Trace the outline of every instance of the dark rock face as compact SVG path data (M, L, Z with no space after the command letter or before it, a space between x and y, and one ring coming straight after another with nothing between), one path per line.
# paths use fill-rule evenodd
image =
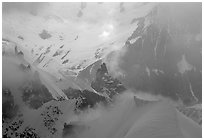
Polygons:
M103 53L103 49L99 48L98 48L95 53L95 57L96 59L100 59L102 57Z
M69 54L71 50L68 50L66 53L61 59L63 59Z
M76 108L81 110L85 109L89 107L93 107L95 104L100 102L105 103L107 102L105 97L101 96L96 93L92 92L88 90L85 90L81 91L77 89L74 89L70 87L69 88L63 91L69 99L77 99L76 106Z
M35 65L42 62L45 57L42 52L39 57L35 60L34 65ZM38 55L37 53L36 55Z
M17 129L18 131L19 129L22 125L24 121L22 119L18 118L19 119L15 119L13 122L9 123L3 123L2 130L3 139L4 138L19 137L20 133L17 133Z
M22 125L24 121L22 118L22 114L19 114L19 106L17 105L15 105L14 98L9 88L3 87L2 92L2 137L5 138L17 138L15 137L22 138L35 138L40 137L35 133L35 129L28 127L27 127L21 132L17 132Z
M74 122L69 122L71 123L66 124L68 123L64 123L64 126L62 136L63 138L68 137L73 138L77 137L77 134L84 130L84 129L86 126L79 124L78 124Z
M26 127L24 131L20 134L18 136L21 138L39 138L39 137L36 133L34 128Z
M62 54L63 50L57 50L53 55L53 57L57 56Z
M199 26L200 30L195 29L191 28L195 26L191 21L189 27L183 22L173 16L168 16L168 10L166 10L165 16L163 12L165 6L161 5L160 7L156 7L150 14L145 17L140 18L136 19L138 26L131 36L128 39L123 49L126 50L126 54L121 57L122 61L118 63L120 68L127 73L126 78L121 80L123 84L129 88L133 88L137 90L146 91L155 94L159 94L164 96L169 97L175 100L181 99L186 105L190 105L196 103L202 103L202 56L201 52L202 40L196 39L196 37L200 34L201 26ZM195 18L196 22L200 22L200 20ZM182 20L188 20L187 18ZM148 22L148 25L144 25Z
M22 125L24 121L20 119L20 120L15 121L13 122L9 125L7 126L9 127L3 128L3 129L2 137L5 138L39 138L39 137L35 131L35 129L31 127L27 126L22 132L17 132ZM3 127L6 125L4 123Z
M49 53L51 50L51 45L50 47L47 47L46 51L45 49L44 55Z
M105 93L111 98L115 95L124 91L125 91L125 87L123 86L119 80L112 78L109 74L108 76L108 71L105 63L102 63L101 67L97 70L95 79L92 81L91 86L94 89L98 92L102 93L106 92Z
M157 101L148 101L141 99L140 99L135 96L134 97L135 105L138 107L143 107L144 105L156 102Z
M71 99L78 99L78 101L76 103L76 107L79 109L83 110L83 109L88 107L92 107L99 102L104 103L105 106L108 102L109 104L110 99L113 99L113 96L121 93L127 89L121 84L121 82L117 79L113 78L108 74L108 70L105 63L102 63L102 60L99 60L93 64L89 66L78 74L78 78L89 82L92 88L97 92L104 95L105 96L98 95L97 93L87 90L85 90L81 91L76 89L70 88L64 90L64 92L70 100Z
M24 40L24 38L23 37L19 35L18 37L20 40Z
M85 81L85 80L89 82L91 85L91 83L93 80L94 78L95 80L97 70L99 69L102 63L102 60L99 60L94 63L90 65L81 71L80 72L77 77Z
M183 107L185 106L180 106L176 108L179 110L177 111L179 111L185 115L190 118L194 121L200 125L202 125L202 109L191 108Z
M23 87L22 92L23 92L22 96L22 100L26 103L25 104L29 105L29 107L33 109L37 109L43 105L43 104L52 100L53 100L53 98L51 94L48 90L41 82L39 78L39 76L36 72L34 76L34 78L36 78L31 81L30 82L27 86Z
M19 67L19 69L26 72L26 71L30 71L31 69L31 68L30 64L26 65L24 64L20 64Z
M74 137L74 136L73 133L74 135L74 130L73 130L75 127L75 125L71 124L64 123L64 125L62 137L68 137L66 136Z
M57 122L60 115L61 116L63 114L62 111L57 107L59 106L48 106L47 108L46 106L46 110L40 115L43 117L43 121L44 125L49 131L51 134L55 134L57 131L57 129L55 127L56 120Z
M18 48L19 47L15 46L15 55L19 57L19 58L23 58L24 56L23 52L18 50Z
M51 38L52 36L53 35L49 34L47 30L44 30L39 34L40 38L44 39L43 40Z
M103 63L101 59L97 61L83 70L78 74L78 78L83 79L81 80L87 81L94 90L101 94L107 95L107 97L112 98L113 98L113 96L121 93L126 90L126 89L118 79L114 78L109 75L108 70L105 63Z
M11 89L5 88L3 88L2 91L2 118L3 122L8 119L10 120L14 118L17 114L18 110L18 106L16 105L15 105L13 96L10 90Z
M62 64L65 64L69 62L69 60L67 59L63 61Z

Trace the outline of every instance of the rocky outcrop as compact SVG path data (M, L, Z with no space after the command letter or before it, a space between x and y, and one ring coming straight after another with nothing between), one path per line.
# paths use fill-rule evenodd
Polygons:
M33 109L37 109L41 107L43 104L48 102L52 100L53 100L52 94L49 92L45 85L42 84L39 77L39 74L36 72L33 76L33 80L29 81L28 82L27 84L23 86L22 91L22 99L25 103L27 105L31 108Z
M18 110L18 106L15 104L13 95L12 94L10 89L5 87L3 87L2 92L2 118L3 122L8 120L12 120L17 114Z
M101 96L96 93L92 92L88 90L83 90L83 91L69 87L68 89L64 90L64 92L68 98L69 99L77 99L76 104L76 109L80 109L81 110L85 109L89 107L92 107L98 103L107 103L107 101L105 97Z
M181 99L185 105L190 105L202 102L202 61L201 46L202 40L195 39L200 31L192 31L195 25L188 26L183 23L174 19L174 16L166 16L169 15L168 10L165 14L161 12L165 9L161 9L166 6L162 5L157 7L145 17L138 18L136 21L138 26L133 33L127 40L123 49L126 51L125 55L121 57L122 61L119 64L120 68L127 73L124 79L120 81L129 88L135 88L133 89L149 92L157 95L158 94L171 98L175 100ZM162 16L167 17L163 18Z
M112 77L108 74L108 71L105 63L102 63L102 64L98 70L97 70L95 79L91 82L91 87L98 92L107 94L108 96L108 97L112 98L115 95L121 93L126 89L121 83L119 80Z

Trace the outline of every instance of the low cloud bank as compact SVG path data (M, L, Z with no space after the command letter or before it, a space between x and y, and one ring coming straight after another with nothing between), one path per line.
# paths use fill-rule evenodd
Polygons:
M177 93L186 94L190 97L190 93L183 93L183 90L188 90L188 84L183 77L178 74L180 74L177 65L182 59L182 55L186 55L188 63L195 67L198 74L201 69L201 54L198 52L201 51L201 43L202 41L198 39L200 34L202 21L201 14L202 9L200 3L161 3L158 7L156 15L154 15L153 19L156 20L156 24L153 24L150 28L146 29L143 26L143 24L139 24L137 29L130 38L138 38L136 42L132 44L127 41L124 47L120 50L113 52L108 56L106 61L107 65L109 71L112 76L119 79L124 84L126 88L138 91L142 91L161 96L170 97L175 100L178 100ZM195 84L194 91L200 94L200 87L198 88ZM176 78L175 74L179 75ZM142 19L140 22L142 23ZM197 88L199 91L197 92Z

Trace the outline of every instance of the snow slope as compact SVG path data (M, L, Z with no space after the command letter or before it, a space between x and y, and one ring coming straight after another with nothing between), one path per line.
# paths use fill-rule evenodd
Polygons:
M87 3L85 8L83 8L83 17L77 17L77 12L80 11L80 7L81 3L51 3L38 11L41 11L35 16L28 12L30 11L17 10L6 13L5 11L3 14L3 37L16 43L20 46L20 50L24 53L26 59L30 64L35 63L36 66L58 77L60 76L58 70L66 69L77 73L106 55L110 51L121 48L124 44L128 37L132 34L133 30L137 27L136 23L130 24L133 19L146 15L152 8L155 4L152 3L144 5L136 3L124 4L128 10L121 13L120 10L120 3L106 3L102 4L94 3ZM38 58L41 60L37 62ZM96 56L100 54L100 57ZM43 35L46 37L41 37Z
M188 119L181 114L182 113L177 112L175 108L170 101L165 99L160 101L152 101L145 104L141 106L136 106L134 98L129 98L122 101L108 111L102 111L95 114L101 114L94 119L86 122L90 129L86 129L81 135L81 131L78 137L125 137L148 138L163 138L196 137L202 137L202 131L201 127L191 120Z
M185 117L184 116L184 115L179 112L177 112L175 108L170 104L167 102L163 101L159 103L157 103L153 109L145 114L143 118L135 122L135 123L126 135L125 137L153 137L151 138L160 137L166 138L171 137L202 137L202 130L200 126L191 120Z

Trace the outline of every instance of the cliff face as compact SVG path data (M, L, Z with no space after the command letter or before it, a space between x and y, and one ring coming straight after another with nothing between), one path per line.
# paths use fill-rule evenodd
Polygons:
M126 78L121 78L122 83L127 87L137 89L135 90L147 91L157 95L158 94L177 100L180 99L187 105L198 103L202 103L202 56L201 51L202 47L201 32L201 22L199 18L194 17L201 8L197 6L198 9L193 12L184 8L179 9L179 7L172 4L169 5L161 4L146 16L134 20L138 26L132 34L127 40L121 52L125 52L119 59L118 65L120 70L124 72ZM186 7L193 8L195 9L195 5L186 4ZM188 14L193 16L193 18L186 16ZM196 23L192 22L193 19Z
M112 98L113 96L118 94L121 93L127 89L121 84L121 82L119 80L112 77L108 74L108 71L105 63L104 62L98 70L97 70L95 79L92 81L91 86L94 89L98 92L104 93L108 95L108 97Z

